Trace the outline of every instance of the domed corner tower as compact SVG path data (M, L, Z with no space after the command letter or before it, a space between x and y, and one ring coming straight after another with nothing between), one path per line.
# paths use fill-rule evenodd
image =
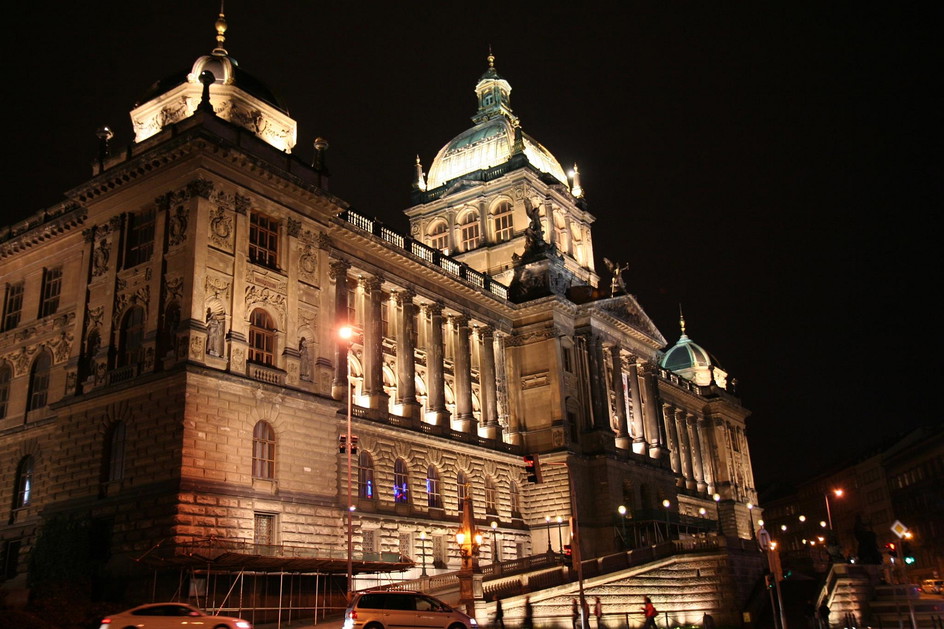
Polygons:
M684 317L680 315L681 336L674 346L666 351L660 362L660 367L674 373L699 386L709 386L713 384L722 389L727 389L727 373L707 351L693 341L687 336Z
M222 11L215 24L217 45L209 55L199 56L189 72L180 72L153 84L130 113L136 142L142 142L165 128L194 114L200 104L204 87L200 80L201 74L206 71L212 73L214 81L210 86L210 99L215 115L249 130L275 148L290 153L297 141L297 124L276 96L261 81L239 68L237 62L224 47L227 24Z
M576 165L570 180L557 159L541 144L523 131L510 106L511 85L495 70L493 55L489 54L487 69L475 87L479 109L472 118L473 126L456 136L439 151L425 175L418 156L413 184L413 205L404 212L409 217L412 237L455 258L507 285L513 280L515 262L525 251L533 213L537 212L544 239L559 256L572 282L597 287L599 279L594 267L591 225L595 219L587 210Z

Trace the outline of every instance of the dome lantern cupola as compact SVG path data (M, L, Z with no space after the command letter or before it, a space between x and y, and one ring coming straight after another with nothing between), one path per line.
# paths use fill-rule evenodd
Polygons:
M680 311L680 320L681 336L674 346L665 353L660 362L660 366L700 386L708 386L713 383L724 389L727 385L727 372L722 369L707 351L690 339L686 333L686 329L684 317Z
M214 79L210 86L210 107L215 115L249 130L269 144L282 151L291 152L297 141L297 124L276 96L260 81L240 68L237 61L228 52L225 46L228 27L222 8L215 23L215 46L210 54L199 57L188 72L182 72L153 84L130 113L135 134L135 142L141 142L180 121L191 116L199 109L203 87L200 78L203 72L210 72Z

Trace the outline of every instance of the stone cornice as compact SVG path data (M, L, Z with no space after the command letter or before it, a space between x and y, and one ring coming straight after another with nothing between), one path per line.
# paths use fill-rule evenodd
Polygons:
M4 242L0 243L0 259L20 253L61 235L72 231L84 224L88 214L86 208L76 204L65 204L57 208L41 212L9 228L0 234L0 239L7 238Z

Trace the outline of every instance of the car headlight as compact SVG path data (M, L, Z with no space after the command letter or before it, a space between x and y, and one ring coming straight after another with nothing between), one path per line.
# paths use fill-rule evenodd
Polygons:
M238 620L235 624L237 628L242 629L252 629L252 626L250 622L243 620Z
M470 627L476 627L479 625L478 624L476 620L477 619L471 618L469 620Z

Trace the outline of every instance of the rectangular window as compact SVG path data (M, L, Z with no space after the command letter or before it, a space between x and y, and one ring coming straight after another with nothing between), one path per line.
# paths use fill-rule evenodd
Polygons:
M448 547L446 535L433 535L433 565L437 568L444 568L447 566L448 556Z
M39 316L41 318L54 314L58 310L62 281L62 268L58 267L51 269L45 269L43 276Z
M10 540L5 543L2 562L2 577L5 579L11 579L17 577L21 544L21 540Z
M151 209L129 217L127 236L127 243L124 268L129 268L150 260L153 250L155 218L155 211Z
M278 222L268 216L252 212L250 220L249 258L254 263L274 269L278 268Z
M379 552L379 543L377 531L376 529L364 529L362 533L363 537L363 553L375 553Z
M495 215L494 220L495 238L497 242L501 242L510 240L513 234L513 215L509 210L506 214Z
M4 331L12 329L18 326L20 321L23 300L24 286L23 281L15 284L7 284L3 310L2 329Z
M256 513L254 517L254 544L269 545L275 544L275 516L272 514L266 514Z
M399 535L399 553L402 557L413 558L414 554L413 539L413 534L408 532L401 532Z
M461 244L463 252L473 249L479 245L480 239L480 230L478 222L476 218L475 222L467 223L461 227L461 234L462 240Z

